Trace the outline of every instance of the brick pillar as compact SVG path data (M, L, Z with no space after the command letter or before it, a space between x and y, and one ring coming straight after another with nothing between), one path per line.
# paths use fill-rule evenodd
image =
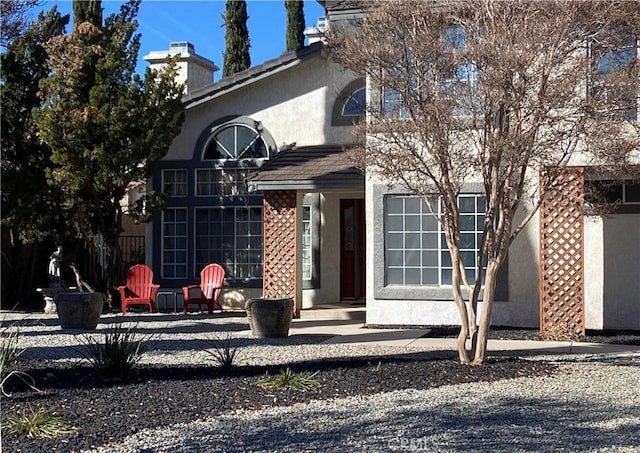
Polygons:
M263 298L293 298L295 308L299 306L296 296L296 191L264 191L263 195L264 205L264 259L263 282Z

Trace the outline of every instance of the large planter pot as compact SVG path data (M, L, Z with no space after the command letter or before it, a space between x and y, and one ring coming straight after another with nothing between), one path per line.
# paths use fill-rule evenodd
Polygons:
M289 333L289 328L293 317L294 305L293 299L289 298L254 298L246 301L245 306L248 321L253 335L257 337L280 338L287 337Z
M57 312L63 329L84 329L91 330L96 328L101 314L106 296L101 293L79 292L62 292L56 295L55 300L57 308Z

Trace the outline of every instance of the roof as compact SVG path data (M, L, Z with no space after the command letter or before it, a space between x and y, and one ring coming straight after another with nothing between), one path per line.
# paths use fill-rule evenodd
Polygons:
M317 2L319 3L328 11L346 10L355 9L361 9L365 2L361 0L321 0Z
M312 44L295 51L285 53L278 57L234 74L230 76L223 78L219 81L189 93L182 98L183 108L188 109L195 107L215 98L240 88L261 79L272 75L307 60L323 55L322 51L324 47L321 41Z
M322 146L296 147L283 150L247 179L250 190L287 190L304 189L308 190L319 189L364 189L364 175L349 159L342 145L326 145Z

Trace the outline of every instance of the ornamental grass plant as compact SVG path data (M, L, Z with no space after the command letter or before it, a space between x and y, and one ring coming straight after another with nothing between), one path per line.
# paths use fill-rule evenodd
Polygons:
M15 368L19 356L22 354L23 350L18 347L20 333L18 329L10 329L4 328L0 333L0 390L3 396L7 397L11 396L5 389L5 385L10 378L15 377L20 379L33 390L40 391L35 387L35 383L30 375Z
M81 352L101 376L108 379L117 379L124 380L130 377L133 369L140 361L145 353L149 351L149 336L139 336L136 331L137 324L133 326L125 326L117 322L112 331L105 333L103 343L98 342L93 336L88 335L82 336L80 342L85 347Z
M258 381L257 385L262 388L267 389L271 389L275 388L299 391L305 391L317 388L320 384L315 378L318 372L312 374L304 372L300 373L297 373L288 368L280 370L279 374L272 376L266 375Z
M55 416L41 408L37 410L30 410L30 413L12 417L7 422L6 428L13 433L26 436L30 438L51 438L76 431L77 427L69 421L61 417Z
M205 351L211 355L217 367L227 370L232 369L235 365L235 361L239 353L239 348L234 345L234 340L232 335L229 331L224 334L218 335L212 341L213 348Z

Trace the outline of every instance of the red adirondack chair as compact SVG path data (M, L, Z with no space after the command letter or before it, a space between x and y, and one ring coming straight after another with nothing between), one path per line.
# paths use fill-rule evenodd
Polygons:
M153 283L153 271L147 265L138 264L129 268L126 275L126 285L117 287L121 297L122 315L126 314L127 307L141 304L148 305L150 313L156 312L156 295L160 285Z
M206 305L208 309L208 313L211 315L216 304L222 310L219 300L220 294L224 284L224 280L225 272L222 266L215 264L210 264L203 268L200 274L200 284L187 286L182 288L184 300L184 314L187 314L187 308L189 304L197 304L202 312L202 306Z

